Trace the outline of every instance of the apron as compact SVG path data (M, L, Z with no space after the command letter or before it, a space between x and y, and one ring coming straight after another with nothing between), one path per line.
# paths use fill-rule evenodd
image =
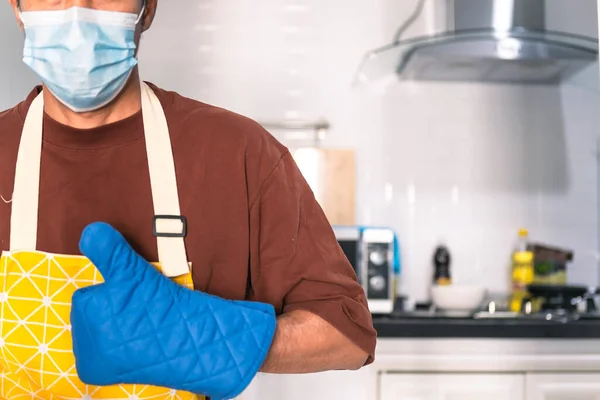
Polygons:
M50 254L36 250L41 152L42 144L43 98L41 93L33 102L26 117L17 160L11 218L10 251L3 253L0 259L0 311L0 399L9 400L20 398L48 400L85 399L167 399L200 400L205 398L190 393L144 385L124 385L101 387L86 385L78 379L72 347L70 328L71 297L77 289L103 282L101 275L88 259L82 256ZM155 232L168 232L157 235L159 262L153 265L179 284L193 289L190 267L187 260L183 235L175 234L182 231L182 219L176 218L180 213L175 171L168 127L160 102L149 86L142 82L142 110L155 216Z

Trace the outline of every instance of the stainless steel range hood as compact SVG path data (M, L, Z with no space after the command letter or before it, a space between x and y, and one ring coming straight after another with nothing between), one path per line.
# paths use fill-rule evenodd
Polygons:
M397 39L391 44L368 53L363 61L357 77L360 82L370 82L395 74L401 79L436 81L470 81L500 83L541 84L557 84L598 59L598 39L561 32L553 32L545 29L545 0L446 0L448 4L448 31L441 34L402 40Z

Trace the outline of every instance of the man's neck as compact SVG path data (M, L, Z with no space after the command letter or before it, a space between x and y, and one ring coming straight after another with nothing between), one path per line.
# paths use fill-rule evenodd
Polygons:
M59 101L44 86L44 105L46 114L59 123L78 129L91 129L125 119L139 112L141 108L141 91L137 67L132 73L130 78L125 87L115 100L108 105L98 110L84 113L77 113L71 110Z

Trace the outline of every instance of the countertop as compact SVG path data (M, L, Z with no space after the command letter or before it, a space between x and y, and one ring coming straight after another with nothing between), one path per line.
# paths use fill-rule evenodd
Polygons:
M505 319L441 318L419 318L385 317L373 316L374 325L380 338L471 338L526 339L600 339L600 319L571 321L566 323L536 319L517 318Z

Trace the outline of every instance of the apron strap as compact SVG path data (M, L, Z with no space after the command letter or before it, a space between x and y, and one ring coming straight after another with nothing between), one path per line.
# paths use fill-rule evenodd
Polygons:
M173 154L167 121L162 107L156 95L148 85L142 81L141 85L143 118L147 152L155 217L153 229L157 238L158 256L164 274L169 277L179 276L189 273L189 269L184 241L187 231L187 221L180 213L180 206Z
M16 165L14 185L11 207L10 250L36 251L40 173L44 106L42 92L33 100L26 117L19 147Z
M157 237L158 253L163 272L169 278L189 273L189 265L187 261L184 239L187 230L185 218L180 215L180 210L176 176L168 126L161 104L152 89L145 83L141 82L143 121L155 217L154 222L154 232ZM39 94L34 100L28 112L24 126L16 166L11 216L10 251L36 251L38 216L40 172L42 143L43 117L43 95Z

